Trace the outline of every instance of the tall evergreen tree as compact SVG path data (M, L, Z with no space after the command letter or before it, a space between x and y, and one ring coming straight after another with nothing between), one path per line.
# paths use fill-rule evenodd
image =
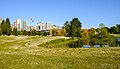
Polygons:
M6 35L8 35L9 37L11 30L10 21L8 17L6 20L6 25L5 29L6 31Z
M4 36L5 34L5 20L2 20L1 27L1 32Z

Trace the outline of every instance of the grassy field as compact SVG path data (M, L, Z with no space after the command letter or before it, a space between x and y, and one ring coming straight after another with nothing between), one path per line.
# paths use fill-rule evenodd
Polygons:
M0 36L0 69L120 69L120 49L119 47L103 48L92 48L88 49L78 48L48 48L41 46L43 47L38 47L39 44L53 40L60 38L66 38L64 37L44 37L34 36L36 37L30 36L32 37L24 36L15 36L17 37L11 36ZM28 46L28 41L31 44L29 45Z

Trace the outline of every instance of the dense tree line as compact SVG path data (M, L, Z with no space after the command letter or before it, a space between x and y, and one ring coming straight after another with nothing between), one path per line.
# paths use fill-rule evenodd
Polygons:
M7 35L8 37L11 33L10 34L11 30L10 21L8 17L7 19L2 21L1 26L1 34L3 35Z

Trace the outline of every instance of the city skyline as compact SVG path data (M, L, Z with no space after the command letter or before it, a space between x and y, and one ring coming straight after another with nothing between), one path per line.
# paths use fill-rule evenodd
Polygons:
M26 20L22 20L19 18L16 19L16 21L15 19L13 24L11 24L12 31L14 28L17 28L17 31L25 30L28 31L32 31L34 29L37 31L49 31L49 30L54 28L57 29L63 29L59 26L51 24L53 23L48 22L44 23L42 22L38 22L37 21L36 26L32 26L27 23L30 23ZM34 21L31 17L30 21L31 19L31 22L35 22ZM1 19L1 18L0 17L0 19Z
M19 18L23 20L27 20L30 26L36 26L36 23L40 21L44 23L48 22L52 22L50 23L60 26L64 26L62 25L66 22L64 21L70 21L74 18L79 18L82 24L82 28L93 28L91 27L97 28L101 22L105 24L105 26L110 27L115 25L119 23L120 23L120 13L119 15L120 9L119 10L120 5L120 1L118 0L65 0L67 1L63 0L1 0L1 2L0 6L1 6L3 11L0 11L1 14L0 15L1 18L6 19L7 17L10 18L11 23L12 25L15 19ZM31 18L35 21L34 22L30 22L30 18Z

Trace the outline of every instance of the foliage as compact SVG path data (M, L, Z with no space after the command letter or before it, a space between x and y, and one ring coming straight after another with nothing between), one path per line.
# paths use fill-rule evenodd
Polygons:
M78 37L77 40L72 41L69 43L68 44L69 48L79 48L83 46L84 45L83 40L82 38ZM73 40L73 39L72 38L72 40Z
M17 31L18 33L18 35L23 35L23 31Z
M57 29L53 28L52 31L52 36L64 36L65 34L65 30L63 29Z
M35 36L37 32L36 31L34 28L31 32L30 30L30 34L31 36Z
M8 17L6 20L6 32L8 33L6 33L9 37L11 30L10 21Z
M92 29L89 29L89 35L91 38L96 34L96 30L94 28L90 28Z
M102 29L100 28L105 28L105 27L104 23L100 23L99 28Z
M38 31L37 30L37 35L41 36L42 34L42 32Z
M71 20L70 23L67 21L64 23L64 27L66 31L67 36L72 37L72 38L75 37L80 37L81 35L81 23L78 18L73 18L72 22Z
M95 45L96 38L94 37L96 34L96 30L93 28L92 28L88 30L89 32L89 44L91 45Z
M116 24L116 26L114 26L110 27L109 32L113 34L120 34L120 24Z
M1 30L3 35L8 35L9 37L11 30L10 21L8 17L5 22L5 20L2 20L1 26Z
M18 36L18 33L17 28L14 28L13 30L13 34L16 36Z
M25 29L23 32L23 35L28 35L28 33Z
M39 46L42 47L46 47L49 48L47 47L60 48L79 48L83 46L83 43L81 38L77 38L79 39L60 39L52 40L48 42L40 44Z
M76 44L73 42L76 42L76 40L70 39L55 39L57 40L52 40L48 42L40 44L39 46L42 47L47 47L60 48L65 48L69 47L72 48L71 42L72 43Z
M71 20L70 22L71 26L70 27L70 35L72 38L75 37L80 37L81 24L81 23L78 18L73 18L72 22Z
M70 36L70 24L67 20L64 24L63 30L64 28L65 30L65 32L66 36Z
M93 38L97 39L95 41L95 43L102 45L110 44L108 45L113 46L115 45L111 43L114 43L114 37L113 37L108 33L106 28L101 28L100 31L100 33L96 34Z
M5 20L2 20L1 27L2 34L5 35L5 27L4 29L5 25Z
M49 34L49 32L44 32L43 34L44 36L48 36Z
M88 30L84 30L81 34L81 38L82 42L84 45L88 45L90 40L90 38Z

